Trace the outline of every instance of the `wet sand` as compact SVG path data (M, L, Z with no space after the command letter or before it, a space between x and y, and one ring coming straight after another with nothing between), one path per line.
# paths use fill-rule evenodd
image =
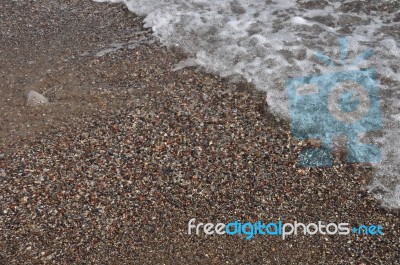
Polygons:
M244 82L234 83L194 68L171 71L186 55L180 51L163 47L142 26L141 18L130 13L121 5L101 4L88 1L40 1L31 2L4 1L0 3L1 24L0 55L1 64L0 105L0 264L356 264L400 264L400 211L385 209L365 188L372 175L369 165L344 164L343 152L336 152L335 165L330 168L299 169L294 166L300 149L313 143L303 143L291 139L289 124L269 113L264 94ZM193 217L199 222L227 223L238 219L247 222L283 220L287 222L348 222L353 226L379 224L383 225L385 236L297 235L283 240L279 237L257 236L248 241L242 236L223 236L187 235L187 223ZM49 98L50 104L37 107L25 106L25 94L33 89Z

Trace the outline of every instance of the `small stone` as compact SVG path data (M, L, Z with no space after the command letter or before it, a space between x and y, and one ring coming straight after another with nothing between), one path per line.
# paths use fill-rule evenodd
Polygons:
M27 103L25 103L29 106L33 106L42 105L48 103L48 99L46 97L39 93L35 91L32 90L28 92L27 99Z
M21 202L24 203L26 203L28 201L28 197L25 196L21 198Z

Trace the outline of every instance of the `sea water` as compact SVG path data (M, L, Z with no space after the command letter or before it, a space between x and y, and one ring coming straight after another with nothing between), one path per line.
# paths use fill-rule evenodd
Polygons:
M252 0L97 0L97 2L122 2L133 12L144 17L145 27L149 27L162 43L168 46L179 46L193 56L176 66L176 70L191 66L201 66L207 71L234 78L239 76L254 84L258 89L267 91L267 102L270 110L283 117L289 117L288 103L285 84L289 77L313 75L373 67L377 70L383 126L382 133L373 137L364 136L364 140L368 140L381 147L382 155L382 162L375 164L375 178L369 186L369 190L383 201L386 207L400 208L400 21L399 4L397 0L378 1L360 1ZM341 62L341 53L338 43L339 37L345 37L348 43L346 61L340 66L328 66L315 59L316 52L322 52L334 62ZM357 57L368 49L373 49L374 55L370 58L351 65Z

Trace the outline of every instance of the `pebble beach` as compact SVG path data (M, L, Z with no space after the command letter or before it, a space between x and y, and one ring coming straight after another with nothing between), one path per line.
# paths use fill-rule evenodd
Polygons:
M385 208L366 188L372 177L372 167L367 164L346 164L343 151L336 149L334 166L325 168L296 168L296 160L301 149L317 143L296 141L291 135L289 122L272 114L266 102L268 94L255 89L253 85L243 81L232 82L196 67L173 69L189 55L178 49L163 46L143 25L143 19L130 12L121 4L110 4L79 0L65 0L9 1L0 2L0 92L0 264L344 264L400 264L400 210ZM225 223L233 221L284 220L288 222L348 222L353 226L363 224L381 224L385 232L384 236L350 235L297 235L284 239L259 235L247 241L243 236L188 235L188 221L193 218L200 222ZM31 89L45 96L49 102L33 106L25 102Z

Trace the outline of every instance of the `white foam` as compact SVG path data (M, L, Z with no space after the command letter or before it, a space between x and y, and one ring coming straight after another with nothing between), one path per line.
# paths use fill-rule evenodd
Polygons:
M315 24L313 23L308 22L306 19L305 19L301 17L295 16L296 17L292 17L291 20L293 24L297 24L311 26Z
M339 10L340 3L333 1L323 9L306 10L297 5L296 1L288 0L275 1L243 0L123 0L96 0L100 2L122 2L133 12L145 16L145 26L153 29L155 35L166 45L178 45L195 56L179 64L176 69L188 66L199 65L210 71L218 73L224 76L240 75L255 84L257 88L268 91L268 104L272 111L283 116L288 116L287 98L285 92L285 83L288 77L328 73L341 70L320 64L314 58L315 51L321 51L337 62L341 61L337 39L347 32L349 57L347 64L368 48L373 48L375 55L368 60L361 62L357 67L353 66L341 69L347 70L362 67L375 67L380 77L379 87L381 91L381 102L384 119L384 136L374 141L383 143L383 162L377 165L377 181L384 184L383 178L395 179L385 189L393 191L390 196L383 198L389 206L398 207L399 203L398 193L400 182L399 155L400 145L399 136L400 126L399 115L400 49L398 35L391 34L387 27L394 26L399 27L399 23L384 23L378 14L373 12L369 15L349 13L345 14ZM353 16L347 25L342 25L349 16ZM391 15L386 14L384 19L389 21Z

